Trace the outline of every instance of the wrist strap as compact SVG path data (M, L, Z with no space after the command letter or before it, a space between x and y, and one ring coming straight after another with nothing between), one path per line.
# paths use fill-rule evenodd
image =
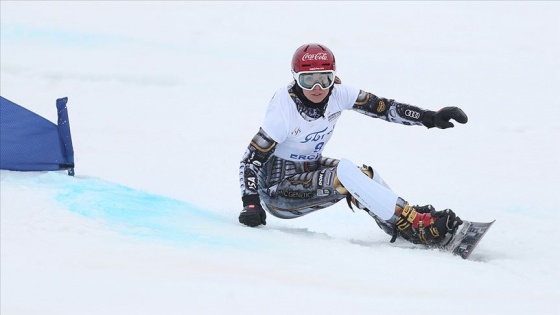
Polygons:
M260 205L260 198L258 194L254 194L250 195L246 195L242 196L243 207L244 207L251 204L256 205Z

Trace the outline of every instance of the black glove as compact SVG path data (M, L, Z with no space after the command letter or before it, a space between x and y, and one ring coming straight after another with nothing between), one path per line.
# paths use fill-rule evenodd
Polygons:
M246 225L251 227L255 227L261 225L266 225L266 213L260 204L249 204L244 207L239 216L239 222Z
M436 112L431 111L425 112L422 121L425 126L429 128L436 127L442 129L451 128L455 126L449 119L453 119L460 123L464 124L467 123L468 119L467 115L458 107L445 107Z

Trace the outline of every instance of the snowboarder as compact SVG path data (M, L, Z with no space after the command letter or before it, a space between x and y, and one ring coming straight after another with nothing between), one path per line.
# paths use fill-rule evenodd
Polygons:
M326 46L312 43L301 46L294 52L291 65L294 81L276 92L269 104L263 124L250 143L241 161L239 171L243 208L239 216L239 222L252 227L266 224L266 212L276 217L286 219L299 217L332 205L343 199L370 214L384 231L391 235L393 241L399 236L413 243L429 245L438 245L450 238L462 221L451 209L436 211L431 205L421 206L411 206L402 198L398 197L394 209L394 214L388 219L381 219L374 209L368 209L355 198L344 186L337 175L338 160L321 155L332 134L336 123L342 112L350 109L368 116L404 125L446 129L454 126L450 119L463 124L469 119L459 107L444 107L436 112L377 96L371 93L343 84L336 75L336 66L334 54ZM359 170L383 186L389 188L370 166L363 165Z

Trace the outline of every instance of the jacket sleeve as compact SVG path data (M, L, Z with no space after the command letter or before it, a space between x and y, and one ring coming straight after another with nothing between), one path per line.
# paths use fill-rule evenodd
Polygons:
M239 177L243 206L250 204L258 204L260 201L258 193L259 181L259 174L263 166L273 153L277 144L261 127L248 146L240 163Z
M403 103L400 103L394 100L385 98L381 98L371 93L361 90L356 101L353 106L352 109L358 112L374 118L380 118L387 121L408 125L423 125L429 128L434 127L433 122L434 111L426 110L419 107Z

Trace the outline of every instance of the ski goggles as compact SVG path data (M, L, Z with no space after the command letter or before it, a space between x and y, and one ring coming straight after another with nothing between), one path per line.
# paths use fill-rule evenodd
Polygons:
M328 89L334 84L335 76L335 72L331 70L316 72L318 71L304 71L296 73L294 71L293 76L297 83L302 89L307 90L313 90L317 84L322 90Z

